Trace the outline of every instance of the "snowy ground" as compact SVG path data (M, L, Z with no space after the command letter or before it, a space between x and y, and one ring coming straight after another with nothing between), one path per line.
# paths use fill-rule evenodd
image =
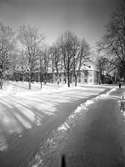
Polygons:
M41 126L44 119L47 116L55 117L57 112L61 112L57 110L57 106L61 105L62 104L76 101L81 99L85 99L91 96L92 95L96 95L103 91L104 91L105 88L98 88L98 86L92 87L81 87L81 85L77 87L72 86L71 88L68 88L67 85L63 85L57 86L59 85L48 84L42 89L40 89L40 84L36 83L32 84L32 90L28 90L28 83L16 82L6 82L4 85L3 90L0 90L0 150L6 150L8 147L6 139L5 134L10 135L14 133L21 135L24 129L30 129L35 126Z
M125 152L124 136L125 128L124 116L125 116L124 112L120 112L120 105L119 101L121 96L125 95L125 89L114 88L107 93L100 95L87 101L79 106L77 108L67 119L62 125L52 132L50 138L42 144L40 150L36 155L34 159L29 166L35 167L45 166L49 167L50 166L60 166L61 156L64 153L67 160L67 167L69 166L73 167L80 166L78 167L84 166L88 167L90 166L94 166L98 167L103 166L124 166L125 164L124 158ZM110 165L114 163L116 165Z

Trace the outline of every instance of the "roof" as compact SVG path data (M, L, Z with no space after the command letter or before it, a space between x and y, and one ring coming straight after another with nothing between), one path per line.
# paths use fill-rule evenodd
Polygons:
M91 70L94 71L98 71L95 65L93 64L95 63L90 62L86 62L86 64L85 62L81 68L81 70L89 70L87 71Z

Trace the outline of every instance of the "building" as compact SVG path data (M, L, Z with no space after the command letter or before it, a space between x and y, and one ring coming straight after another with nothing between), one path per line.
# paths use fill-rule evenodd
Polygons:
M99 82L99 73L95 65L91 62L92 63L88 62L84 64L80 70L80 71L77 70L76 72L77 76L77 80L79 83L88 84L98 84ZM61 82L65 82L66 78L66 77L63 71L61 71L59 72L59 76L57 77L55 72L52 73L51 71L47 74L49 75L53 75L50 77L54 79L51 79L55 82L57 82L58 79ZM71 73L70 76L70 81L72 82L76 81L74 79L73 73Z
M99 80L99 73L96 67L93 63L89 62L88 62L86 63L82 66L82 67L80 71L80 77L81 83L93 84L97 84Z
M91 62L86 62L88 63L84 63L80 70L76 70L77 80L78 83L87 84L95 84L99 83L99 73L95 65ZM59 73L58 77L56 72L52 72L52 69L50 68L47 69L49 70L45 73L43 69L42 77L42 81L45 82L58 82L65 83L66 81L66 75L63 70L60 70ZM17 81L28 81L29 77L28 76L28 69L21 68L23 67L18 65L17 65L14 73L13 74L14 76L12 78ZM32 73L32 81L40 82L40 72L37 70ZM71 83L75 82L75 80L73 74L74 73L70 73L70 81Z

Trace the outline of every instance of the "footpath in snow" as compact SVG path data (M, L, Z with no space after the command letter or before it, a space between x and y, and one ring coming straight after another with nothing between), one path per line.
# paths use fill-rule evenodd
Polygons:
M105 94L101 95L88 101L79 107L77 109L74 114L70 115L66 122L56 130L54 130L50 138L42 145L40 150L38 154L36 155L33 166L34 164L38 167L46 164L47 167L52 166L58 167L61 166L61 156L65 154L65 160L68 167L83 167L81 166L88 167L92 166L99 167L114 167L120 166L125 167L125 130L124 113L120 112L119 105L119 100L121 96L125 94L125 89L116 89L116 88Z

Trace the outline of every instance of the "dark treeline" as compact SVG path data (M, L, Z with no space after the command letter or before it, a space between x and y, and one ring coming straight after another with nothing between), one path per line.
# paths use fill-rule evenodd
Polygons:
M98 60L98 64L100 72L101 77L102 75L104 70L105 70L109 71L107 72L114 71L115 76L115 80L117 81L122 79L124 82L125 78L125 1L123 0L119 7L115 10L108 25L106 26L106 30L105 34L101 40L97 45L98 49L98 55L99 53Z

